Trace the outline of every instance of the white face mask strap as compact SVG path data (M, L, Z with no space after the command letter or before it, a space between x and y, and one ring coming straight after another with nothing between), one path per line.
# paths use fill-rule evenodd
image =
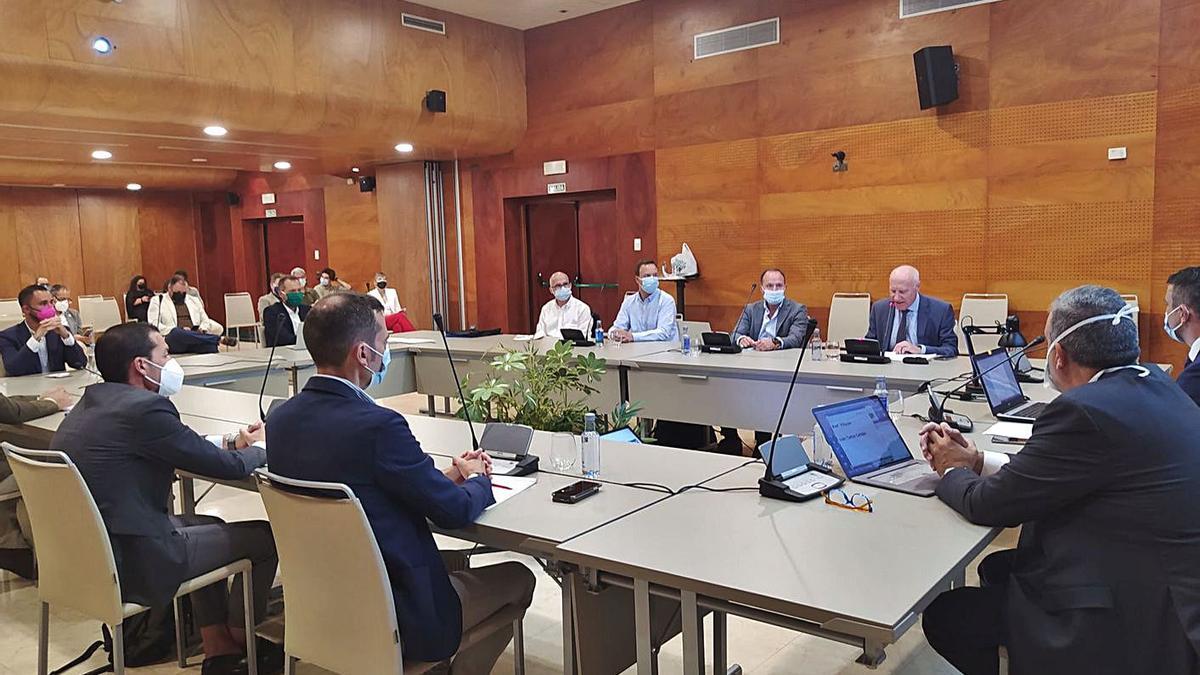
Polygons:
M1073 332L1086 325L1106 320L1111 319L1111 325L1115 326L1119 324L1122 319L1128 319L1132 322L1135 322L1133 317L1138 311L1138 307L1133 305L1127 305L1115 313L1105 314L1094 316L1080 321L1070 327L1054 339L1047 351L1047 356L1052 348Z

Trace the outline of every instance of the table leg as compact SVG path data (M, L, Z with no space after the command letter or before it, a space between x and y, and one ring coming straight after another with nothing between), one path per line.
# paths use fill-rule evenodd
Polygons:
M436 417L437 414L436 409L436 399L434 395L430 394L431 395L427 395L427 408L428 416L432 417Z
M293 396L299 393L298 382L298 377L299 367L294 365L289 368L290 386L291 395Z
M684 667L683 671L685 675L704 675L704 654L702 618L698 610L696 593L687 591L681 591L681 612L683 639L683 659Z
M563 574L563 582L561 587L562 599L563 653L563 675L574 675L577 671L575 663L576 657L576 648L573 621L574 617L573 592L575 577L574 573Z
M713 674L722 675L728 673L727 616L725 612L713 611L713 647L714 661Z
M682 280L676 280L677 302L677 308L678 314L686 320L685 300L686 282Z
M650 602L649 584L647 580L634 579L634 597L637 667L637 675L653 675L655 670L651 631Z
M621 402L629 402L630 398L629 393L629 368L626 366L621 366L618 368L619 384L619 394Z
M184 515L194 515L196 503L194 480L189 477L180 477L181 510Z

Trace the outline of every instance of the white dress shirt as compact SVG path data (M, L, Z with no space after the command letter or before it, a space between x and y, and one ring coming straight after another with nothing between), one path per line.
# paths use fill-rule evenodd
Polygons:
M377 299L384 307L384 315L389 316L402 312L396 289L388 287L381 290L377 287L369 291L368 295Z
M49 373L48 360L48 352L45 338L37 339L31 329L31 336L27 341L26 346L33 352L38 355L41 367L41 373ZM68 347L75 345L75 338L73 334L70 334L62 340L64 345Z
M1192 344L1189 350L1188 358L1189 362L1194 362L1200 354L1200 338L1197 338Z
M545 337L562 338L561 328L570 328L579 330L590 339L589 333L592 325L592 313L590 307L585 303L572 295L565 304L560 307L557 300L552 299L544 305L541 310L534 337L539 338Z
M302 331L301 327L302 323L299 315L298 308L294 308L284 302L284 306L291 321L294 335L298 337L300 336Z

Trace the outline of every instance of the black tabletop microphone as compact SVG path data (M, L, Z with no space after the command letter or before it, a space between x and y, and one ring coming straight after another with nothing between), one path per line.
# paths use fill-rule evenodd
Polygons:
M925 387L931 403L929 414L930 421L939 423L943 421L962 432L969 432L973 430L973 423L946 410L946 403L950 396L968 386L979 381L985 375L996 369L1006 365L1012 369L1012 360L1019 357L1046 342L1045 336L1039 336L1018 351L1009 353L1006 359L978 373L953 389L945 393L940 402L936 400L932 386Z
M265 422L267 418L267 414L263 406L263 400L273 358L278 342L278 336L284 321L290 320L286 311L278 317L273 333L271 349L262 380L258 402L261 421Z
M471 435L473 450L477 452L480 448L479 442L474 430L470 412L465 400L460 381L457 375L454 361L449 348L447 337L443 322L443 316L439 313L433 313L432 318L435 326L442 337L445 353L449 362L452 373L457 389L459 398Z

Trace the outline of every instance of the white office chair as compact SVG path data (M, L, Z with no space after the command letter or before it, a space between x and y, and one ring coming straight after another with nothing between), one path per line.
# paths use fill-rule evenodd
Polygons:
M827 330L825 334L825 340L836 344L843 344L847 338L854 339L861 338L867 334L870 316L871 298L868 293L834 293L831 302Z
M252 328L255 335L255 342L259 343L259 323L255 313L254 303L249 293L240 292L238 293L225 293L224 298L226 317L226 335L232 330L243 328ZM239 340L239 350L241 345Z
M298 660L335 672L359 675L414 675L431 671L440 665L435 663L404 663L391 584L377 543L362 506L350 488L343 484L306 481L284 478L259 469L255 474L276 543L284 592L284 649L287 656L287 674L294 675ZM503 612L463 634L460 648L476 643L511 622L514 631L515 673L524 675L522 614Z
M77 296L77 300L81 302L85 300L103 300L103 296L99 294L93 295L81 295Z
M14 315L19 316L21 315L21 311L19 303L16 298L6 298L4 299L0 299L0 316Z
M990 328L998 324L1003 325L1008 315L1008 294L966 293L962 298L959 314L959 320L956 324L955 331L959 339L960 351L966 354L966 342L960 326L964 324ZM976 335L971 338L976 354L997 349L1000 335Z
M74 463L63 452L26 450L3 442L2 447L20 488L33 530L38 571L38 593L41 604L38 651L38 675L48 674L49 608L51 604L70 608L110 626L113 637L113 675L124 675L123 621L150 608L141 605L123 602L110 540L94 500ZM184 582L177 590L174 603L178 619L180 597L238 574L242 575L247 626L253 626L251 561L244 559ZM176 621L176 635L180 667L186 666L182 646L182 622ZM247 643L249 668L252 675L257 675L254 639Z
M90 326L95 333L101 333L116 325L122 323L120 309L116 302L115 298L107 298L99 301L90 301L80 306L81 322L86 326ZM84 315L85 306L89 312L89 316Z
M1138 296L1135 294L1121 294L1121 298L1125 301L1126 305L1134 307L1135 311L1132 317L1136 326L1138 327L1140 333L1140 306Z

